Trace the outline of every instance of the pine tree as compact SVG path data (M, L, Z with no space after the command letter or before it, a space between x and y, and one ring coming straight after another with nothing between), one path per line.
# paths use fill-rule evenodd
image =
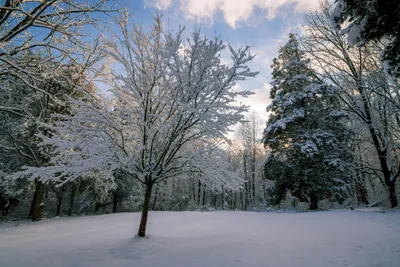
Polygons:
M279 57L273 61L273 76L272 87L270 95L273 103L266 109L271 113L265 129L263 139L264 145L271 149L271 153L265 165L265 173L267 179L275 180L275 185L272 190L273 195L272 199L275 204L280 203L285 197L287 192L303 201L309 201L311 209L318 209L318 200L327 199L340 202L349 196L351 176L351 157L348 151L345 137L347 132L341 121L345 117L345 113L340 111L339 102L335 95L338 92L336 88L318 81L309 67L309 62L299 48L299 43L294 35L290 33L288 43L279 49Z

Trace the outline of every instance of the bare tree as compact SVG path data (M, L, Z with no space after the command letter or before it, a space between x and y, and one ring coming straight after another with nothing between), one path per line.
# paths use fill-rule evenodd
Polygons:
M22 0L6 0L1 2L0 11L0 78L2 85L0 104L0 114L4 124L2 129L7 138L8 145L1 144L1 159L14 157L5 161L8 165L2 164L8 173L18 170L22 165L41 166L45 164L36 147L38 140L35 135L39 132L43 132L43 127L38 127L39 123L49 123L50 114L67 109L62 102L65 94L70 94L73 90L65 91L66 87L71 88L78 86L83 87L82 77L88 78L88 71L101 59L101 54L96 52L98 43L95 36L87 34L89 28L94 29L105 15L114 11L115 1L86 1L46 0L42 1ZM31 215L34 220L42 216L37 212L43 198L44 184L36 180L34 197L32 202ZM19 125L27 125L28 132L22 133L21 128L15 131ZM93 38L90 42L88 37Z
M245 122L239 125L239 126L235 132L235 138L238 143L239 147L237 149L236 153L241 154L242 158L243 172L244 178L246 182L245 192L242 194L246 194L245 198L246 206L250 204L255 204L257 195L256 196L257 180L261 177L257 177L260 173L257 168L260 167L260 160L263 161L260 156L264 155L264 149L261 143L262 134L263 128L263 122L256 112L251 112L246 118Z
M358 123L362 128L358 129L368 134L364 144L373 146L375 153L375 159L378 163L379 174L383 176L384 183L389 193L389 197L392 207L398 206L398 202L395 187L396 181L400 174L400 162L398 158L399 150L396 140L398 140L398 119L399 89L398 85L390 84L381 69L379 58L380 48L379 44L372 44L359 48L351 48L343 36L336 32L332 27L330 21L330 8L328 3L324 3L320 11L312 12L306 16L308 24L307 28L308 35L303 40L303 44L309 55L316 69L324 80L328 80L340 88L342 92L339 96L345 105L347 110ZM368 167L365 163L363 167L375 170L372 166Z
M47 69L45 73L38 75L30 70L24 56L27 53L46 54L48 57L42 61L36 63L40 68L40 64L46 61L61 62L69 61L75 64L82 64L81 58L86 58L87 54L92 54L93 44L83 37L89 37L88 32L89 27L95 28L98 22L102 19L102 15L115 11L113 1L104 0L92 1L48 0L37 1L33 0L4 0L0 6L0 75L12 75L17 77L26 84L45 94L46 92L39 86L43 79L52 75L57 68Z
M226 48L222 41L218 38L210 40L195 32L187 42L183 41L183 28L176 33L164 33L160 16L156 14L154 25L148 33L138 26L131 28L126 15L118 20L122 32L112 39L104 41L104 52L117 63L118 71L111 73L114 98L111 108L81 100L73 101L74 116L62 116L60 121L54 129L55 133L49 140L45 139L44 144L51 144L55 146L56 155L51 161L54 165L44 168L28 168L24 173L43 180L68 179L90 176L94 170L100 170L111 179L115 169L122 168L145 187L145 194L138 236L145 236L149 208L154 185L188 172L213 173L210 177L217 179L223 177L229 178L228 173L224 173L222 168L211 168L204 165L210 152L210 146L204 145L196 150L191 149L192 143L198 140L204 143L209 139L222 138L231 126L242 120L247 107L234 105L236 97L251 95L249 91L236 92L232 88L236 82L257 75L245 65L254 58L249 53L249 47L236 51L231 47L232 62L231 67L220 62L220 52Z

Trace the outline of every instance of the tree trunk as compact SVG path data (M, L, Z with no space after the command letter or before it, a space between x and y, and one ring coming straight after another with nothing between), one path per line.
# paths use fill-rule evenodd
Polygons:
M246 191L244 188L241 194L242 196L242 210L246 211L247 210L246 199Z
M253 204L256 203L256 196L255 181L255 176L253 176L252 185L252 192L253 194L252 198Z
M362 171L363 167L361 163L357 163L359 164L356 164L356 167L360 169L360 170L356 172L357 199L359 204L369 205L368 197L368 193L366 187L366 178L368 174L364 171ZM358 161L361 162L365 161L360 144L359 144L355 147L354 151L358 156ZM356 135L355 137L357 138L361 138L360 136Z
M31 211L31 215L32 221L37 221L42 219L43 217L44 204L43 202L45 190L45 185L40 181L36 180L35 183L35 190L34 197L32 202Z
M317 197L315 193L311 193L310 196L310 210L314 210L318 209L318 201Z
M153 185L151 181L146 184L145 197L143 206L142 211L141 219L139 227L138 236L141 237L145 237L146 235L146 230L148 214L149 209L150 205L151 196L152 190Z
M369 205L367 190L365 186L364 181L360 180L358 183L357 189L358 201L358 202L363 204L365 205Z
M164 186L162 187L166 189L162 191L162 197L163 195L161 202L160 206L159 204L159 208L160 210L164 210L164 209L166 205L165 205L168 195L168 183L166 178L164 181Z
M225 192L223 186L222 188L222 194L221 198L222 196L221 202L222 200L222 208L224 211L226 207L225 202L226 204L226 197Z
M8 215L9 214L9 210L10 206L16 203L18 203L18 200L13 198L11 198L7 199L2 196L0 196L0 209L2 213L1 212L0 217L4 217Z
M60 214L61 207L63 196L63 189L64 187L62 186L60 191L60 195L58 196L57 205L56 216L59 216Z
M94 211L95 213L99 212L100 206L101 208L101 203L97 202L96 202L94 207Z
M192 194L193 192L192 197L192 202L195 203L196 201L196 188L195 183L192 183L192 190L193 188Z
M71 188L70 199L70 206L68 212L68 216L72 216L73 212L73 210L75 199L75 190L76 192L75 184L73 184Z
M389 190L389 196L391 204L391 208L394 208L398 206L398 201L396 192L395 183L396 182L391 182L389 185L388 192Z
M155 210L156 200L157 202L158 190L158 186L156 186L154 199L153 200L152 206L152 210Z
M252 170L252 192L253 196L252 200L254 204L256 200L256 191L255 187L256 175L256 152L257 151L253 150L252 161L251 172Z
M36 186L36 180L35 182L35 189L33 197L31 204L30 211L28 217L28 218L32 218L34 209L35 207L36 199L37 195Z
M245 183L244 185L245 193L246 198L244 202L244 210L248 209L247 208L247 204L251 203L249 201L250 194L249 196L249 180L250 180L248 176L247 158L247 152L245 151L243 151L243 171Z
M396 194L395 185L396 176L393 180L392 171L389 167L387 160L387 149L386 144L379 141L385 139L379 133L379 131L377 131L373 122L371 109L364 89L361 85L361 81L358 81L358 88L361 95L364 107L364 110L367 121L367 126L368 124L370 134L378 156L381 167L381 170L383 174L386 186L388 187L390 201L391 203L391 207L394 208L398 206L398 202Z
M198 202L198 206L202 205L201 204L201 182L199 179L198 184L198 192L197 196Z
M263 182L263 186L262 184L263 190L263 192L264 202L267 198L267 190L266 185L264 180Z
M217 209L218 199L218 198L217 194L212 193L211 197L212 201L212 205L214 209Z
M250 179L250 178L246 180L245 185L246 196L245 200L246 204L246 211L249 206L250 206L251 202L251 191L250 186L251 188Z
M113 195L113 213L116 213L117 212L118 200L118 194L116 189Z
M205 206L206 202L205 204L206 196L206 184L204 184L203 187L203 193L202 206Z

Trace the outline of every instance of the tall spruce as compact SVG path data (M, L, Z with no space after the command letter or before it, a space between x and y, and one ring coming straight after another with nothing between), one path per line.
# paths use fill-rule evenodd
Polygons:
M270 113L264 133L263 144L271 149L271 153L265 164L265 172L266 178L275 181L275 185L271 190L271 199L274 204L281 203L289 192L300 200L309 202L311 209L318 209L318 201L325 199L341 202L349 197L351 186L351 154L347 148L346 137L348 133L341 121L346 115L340 111L339 101L336 96L338 92L337 88L319 81L314 75L304 54L299 48L298 41L294 34L289 34L289 40L279 51L279 57L273 61L273 78L270 96L273 102L266 108Z

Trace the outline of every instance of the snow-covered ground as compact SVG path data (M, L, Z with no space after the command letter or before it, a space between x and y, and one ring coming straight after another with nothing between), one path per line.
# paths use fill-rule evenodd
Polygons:
M384 213L367 211L342 211L307 212L301 213L282 213L274 212L262 213L240 212L150 212L148 231L151 237L143 239L133 238L137 230L140 214L130 213L70 218L55 218L34 223L21 221L16 227L16 222L0 224L0 267L7 267L138 267L181 266L190 267L237 266L292 267L369 266L400 267L400 211Z

